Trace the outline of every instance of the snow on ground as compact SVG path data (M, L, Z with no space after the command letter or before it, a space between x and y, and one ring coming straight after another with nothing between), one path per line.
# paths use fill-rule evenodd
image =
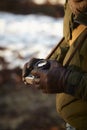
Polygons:
M7 49L3 50L0 50L0 57L4 57L6 61L10 63L8 67L11 68L18 66L22 67L26 61L28 61L31 57L35 57L44 58L48 55L51 50L58 42L61 38L63 34L63 19L61 18L53 18L48 16L42 15L17 15L9 13L6 13L0 12L0 47L3 47Z

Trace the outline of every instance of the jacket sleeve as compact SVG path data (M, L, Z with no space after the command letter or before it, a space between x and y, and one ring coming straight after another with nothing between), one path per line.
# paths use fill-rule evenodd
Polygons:
M66 90L68 94L70 94L74 96L83 100L87 100L87 72L82 71L81 68L77 67L72 65L73 66L71 66L68 68L70 72L70 73L67 79L67 90Z
M67 79L67 87L68 85L67 89L68 93L70 93L72 95L78 97L76 98L80 98L84 100L87 100L87 37L82 44L83 44L81 48L78 53L79 54L80 64L78 68L78 65L73 65L73 64L68 67L67 69L71 71L70 72ZM78 62L77 60L76 62Z

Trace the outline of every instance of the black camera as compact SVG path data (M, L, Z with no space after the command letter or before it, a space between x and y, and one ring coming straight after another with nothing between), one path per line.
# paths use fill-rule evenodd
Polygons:
M46 60L42 60L38 61L36 64L35 62L34 69L49 69L50 67L50 63ZM26 84L27 83L31 85L33 84L33 79L35 78L39 78L34 76L30 73L27 77L25 77Z

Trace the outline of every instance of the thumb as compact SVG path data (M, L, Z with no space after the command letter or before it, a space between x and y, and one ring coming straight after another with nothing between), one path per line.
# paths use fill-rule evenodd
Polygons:
M32 75L36 77L40 77L41 73L39 69L33 69L31 72Z

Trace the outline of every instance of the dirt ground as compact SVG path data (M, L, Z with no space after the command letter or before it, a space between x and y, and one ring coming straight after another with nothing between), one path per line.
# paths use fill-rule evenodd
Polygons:
M64 130L63 128L65 123L64 122L59 116L57 112L56 113L56 108L55 101L56 95L44 94L40 91L37 90L33 88L29 88L29 87L24 85L24 84L21 80L21 70L20 71L19 70L20 74L15 71L9 71L8 69L8 73L5 71L4 70L1 76L3 76L3 81L0 85L0 130ZM20 78L19 78L20 80L16 80L16 78L14 78L14 80L11 79L12 75L19 76ZM8 79L5 79L5 77L7 75ZM3 75L5 74L5 76ZM14 73L15 72L17 73Z

